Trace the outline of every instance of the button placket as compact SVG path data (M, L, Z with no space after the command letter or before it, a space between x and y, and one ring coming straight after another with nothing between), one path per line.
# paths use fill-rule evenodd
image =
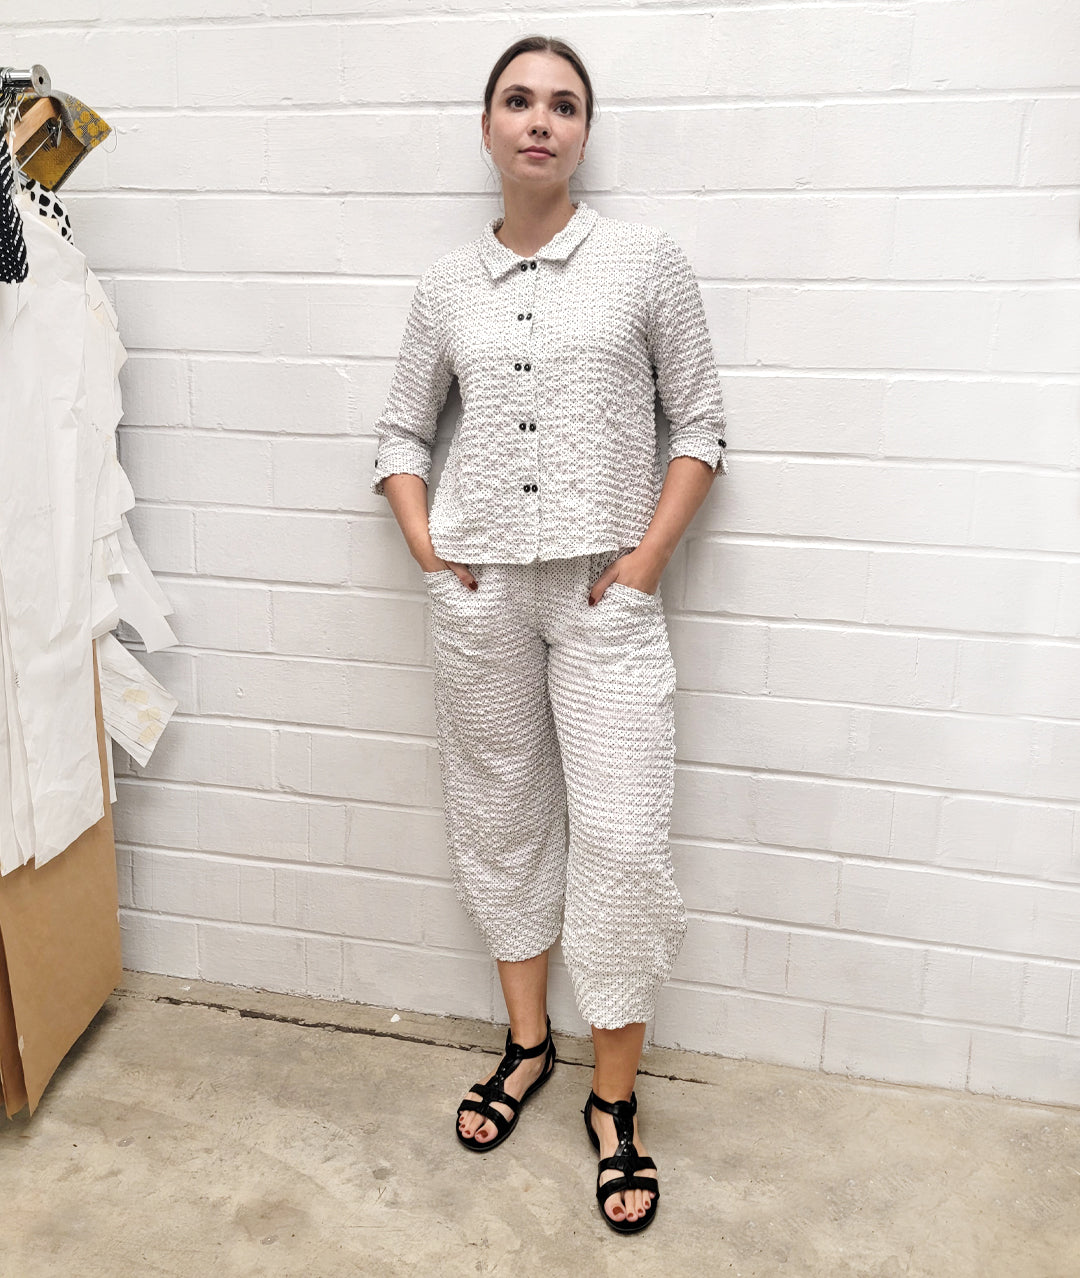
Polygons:
M523 341L519 348L523 353L521 358L515 360L514 369L523 375L532 373L532 355L531 344L537 262L533 259L521 263L519 269L525 274L522 303L517 310L515 323L523 323ZM532 437L533 446L528 466L524 471L522 489L524 494L538 493L537 473L538 466L535 412L535 383L530 380L527 411L522 414L517 423L519 433L526 439Z

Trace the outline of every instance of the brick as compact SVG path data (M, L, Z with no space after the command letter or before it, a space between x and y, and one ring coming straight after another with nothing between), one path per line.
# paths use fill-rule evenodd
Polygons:
M1079 446L1074 422L1080 409L1080 386L1009 381L998 378L969 381L898 378L889 382L884 398L881 449L886 455L1060 466L1076 465ZM1018 422L1038 421L1038 430L1019 430Z
M235 583L221 583L195 578L175 578L158 584L163 585L174 611L168 620L182 645L252 652L268 652L271 646L271 592L262 587Z
M1068 807L1000 799L993 796L948 795L943 798L937 864L964 869L984 870L1039 879L1080 882L1080 849L1074 842L1075 812Z
M814 112L813 142L804 168L808 184L818 187L896 188L938 186L950 188L1012 185L1015 180L1025 104L1016 100L956 100L940 101L912 99L892 102L818 104ZM949 331L944 317L938 316L935 333Z
M284 789L331 798L419 806L441 805L437 756L434 747L422 742L400 742L377 738L280 730L276 765L279 784Z
M192 786L202 783L256 789L269 789L273 783L271 759L271 730L265 727L221 722L205 722L174 716L159 740L146 767L139 770L138 775L150 779L185 783ZM194 810L194 800L189 792L186 803Z
M425 600L392 597L383 595L275 588L269 594L272 615L273 651L288 655L353 659L362 652L367 660L408 665L424 665L427 660L427 609ZM258 645L249 645L249 650L258 650Z
M1027 0L1020 6L1012 0L984 0L980 3L922 5L915 10L909 88L935 91L1013 89L1018 86L1055 88L1069 83L1075 65L1076 29L1072 7L1057 0ZM987 31L993 31L993 39L986 39Z
M694 1042L699 1049L736 1059L748 1059L805 1069L818 1069L824 1022L824 1009L777 998L756 997L741 991L686 988L672 983L660 991L652 1041L658 1045L679 1048Z
M685 605L688 609L737 615L827 620L861 621L864 615L870 554L862 549L808 548L748 542L730 538L723 542L700 540L691 543L687 555L687 587Z
M239 272L263 272L282 274L293 272L333 272L340 269L341 205L339 201L300 197L292 198L259 194L242 197L186 198L179 203L179 241L183 265L188 271L232 273ZM291 74L289 83L300 83Z
M193 921L170 919L122 908L120 912L120 925L123 967L128 970L166 974L172 976L196 978L199 974L198 959L198 925Z
M199 708L204 713L388 733L433 735L434 725L430 670L323 660L318 661L244 654L207 654L199 656Z
M986 370L989 366L989 353L1000 303L991 291L965 289L959 285L952 289L905 287L814 288L766 286L750 289L747 328L747 357L752 361L806 368L901 368Z
M338 29L332 26L277 21L266 25L250 23L235 27L217 25L181 28L176 41L178 100L182 106L278 106L283 103L334 102L340 98L340 58Z
M259 439L228 438L160 428L148 429L125 427L121 440L120 461L140 499L159 502L208 503L264 507L272 505L272 455L270 442Z
M965 1027L844 1008L830 1007L826 1017L821 1068L828 1072L905 1084L945 1086L960 1090L965 1086L971 1031Z
M485 955L422 951L414 948L345 941L343 945L344 973L342 984L344 996L352 1001L446 1015L455 1015L492 1020L493 1010L490 977L491 960Z
M947 708L951 706L958 642L951 639L881 631L772 626L769 631L768 688L772 695L896 706Z
M344 434L350 430L350 381L348 371L332 364L279 361L246 361L237 354L221 360L191 360L192 424L202 428L220 427L234 431L249 430L290 435Z
M348 522L342 517L286 513L268 514L205 509L195 512L198 571L202 574L277 582L293 581L335 585L345 584L347 577Z
M678 686L685 691L760 693L765 691L769 633L765 626L700 617L671 617L669 608L668 627L671 647L678 674Z
M969 1090L1053 1105L1080 1105L1080 1069L1077 1064L1077 1046L1074 1039L1036 1035L1019 1035L1012 1031L977 1028L971 1031L971 1056L968 1086Z
M257 989L271 989L285 993L304 993L305 987L304 938L282 931L200 923L198 927L199 966L198 976L202 979Z
M142 354L130 353L120 373L120 380L124 412L123 422L133 425L187 427L192 424L189 403L187 361L174 353Z
M889 275L900 279L1059 280L1080 274L1080 253L1072 228L1072 202L1060 192L1033 192L1007 196L956 191L947 195L927 196L903 193L896 205L895 246Z
M272 445L273 495L272 504L284 508L353 512L366 509L378 509L375 495L370 493L369 484L375 456L366 441L329 439L307 436L300 439L276 439Z
M143 279L118 280L116 308L121 316L120 333L125 345L154 350L182 350L255 354L293 354L307 350L308 336L303 284L236 280Z
M689 910L736 915L780 922L829 925L833 922L839 865L834 859L782 850L674 843L672 849L676 880Z
M187 510L138 503L127 515L131 533L152 573L174 573L189 574L195 572L194 512Z
M259 116L205 114L129 115L112 122L117 144L111 151L107 142L101 164L84 163L79 167L80 185L89 178L97 185L112 190L229 191L261 189L266 182L266 151L267 121ZM228 138L228 163L221 162L221 138Z

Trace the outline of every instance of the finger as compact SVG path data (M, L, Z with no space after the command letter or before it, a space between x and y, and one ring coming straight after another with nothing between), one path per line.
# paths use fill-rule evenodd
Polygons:
M595 605L603 596L607 587L614 578L615 574L609 570L604 572L591 587L588 596L588 602L590 606Z

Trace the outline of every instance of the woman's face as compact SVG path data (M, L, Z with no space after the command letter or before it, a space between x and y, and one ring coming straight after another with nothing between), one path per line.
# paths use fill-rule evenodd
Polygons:
M546 51L530 51L516 56L502 72L493 92L490 118L483 112L482 125L485 145L490 145L492 159L506 181L542 187L567 185L582 155L587 134L585 119L585 86L568 60ZM529 150L530 146L545 148L549 155Z

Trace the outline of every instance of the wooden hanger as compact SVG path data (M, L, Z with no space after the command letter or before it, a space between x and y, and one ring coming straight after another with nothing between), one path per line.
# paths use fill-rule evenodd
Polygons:
M47 120L59 118L59 113L51 98L43 97L36 100L15 122L12 132L14 149L16 153L25 143Z

